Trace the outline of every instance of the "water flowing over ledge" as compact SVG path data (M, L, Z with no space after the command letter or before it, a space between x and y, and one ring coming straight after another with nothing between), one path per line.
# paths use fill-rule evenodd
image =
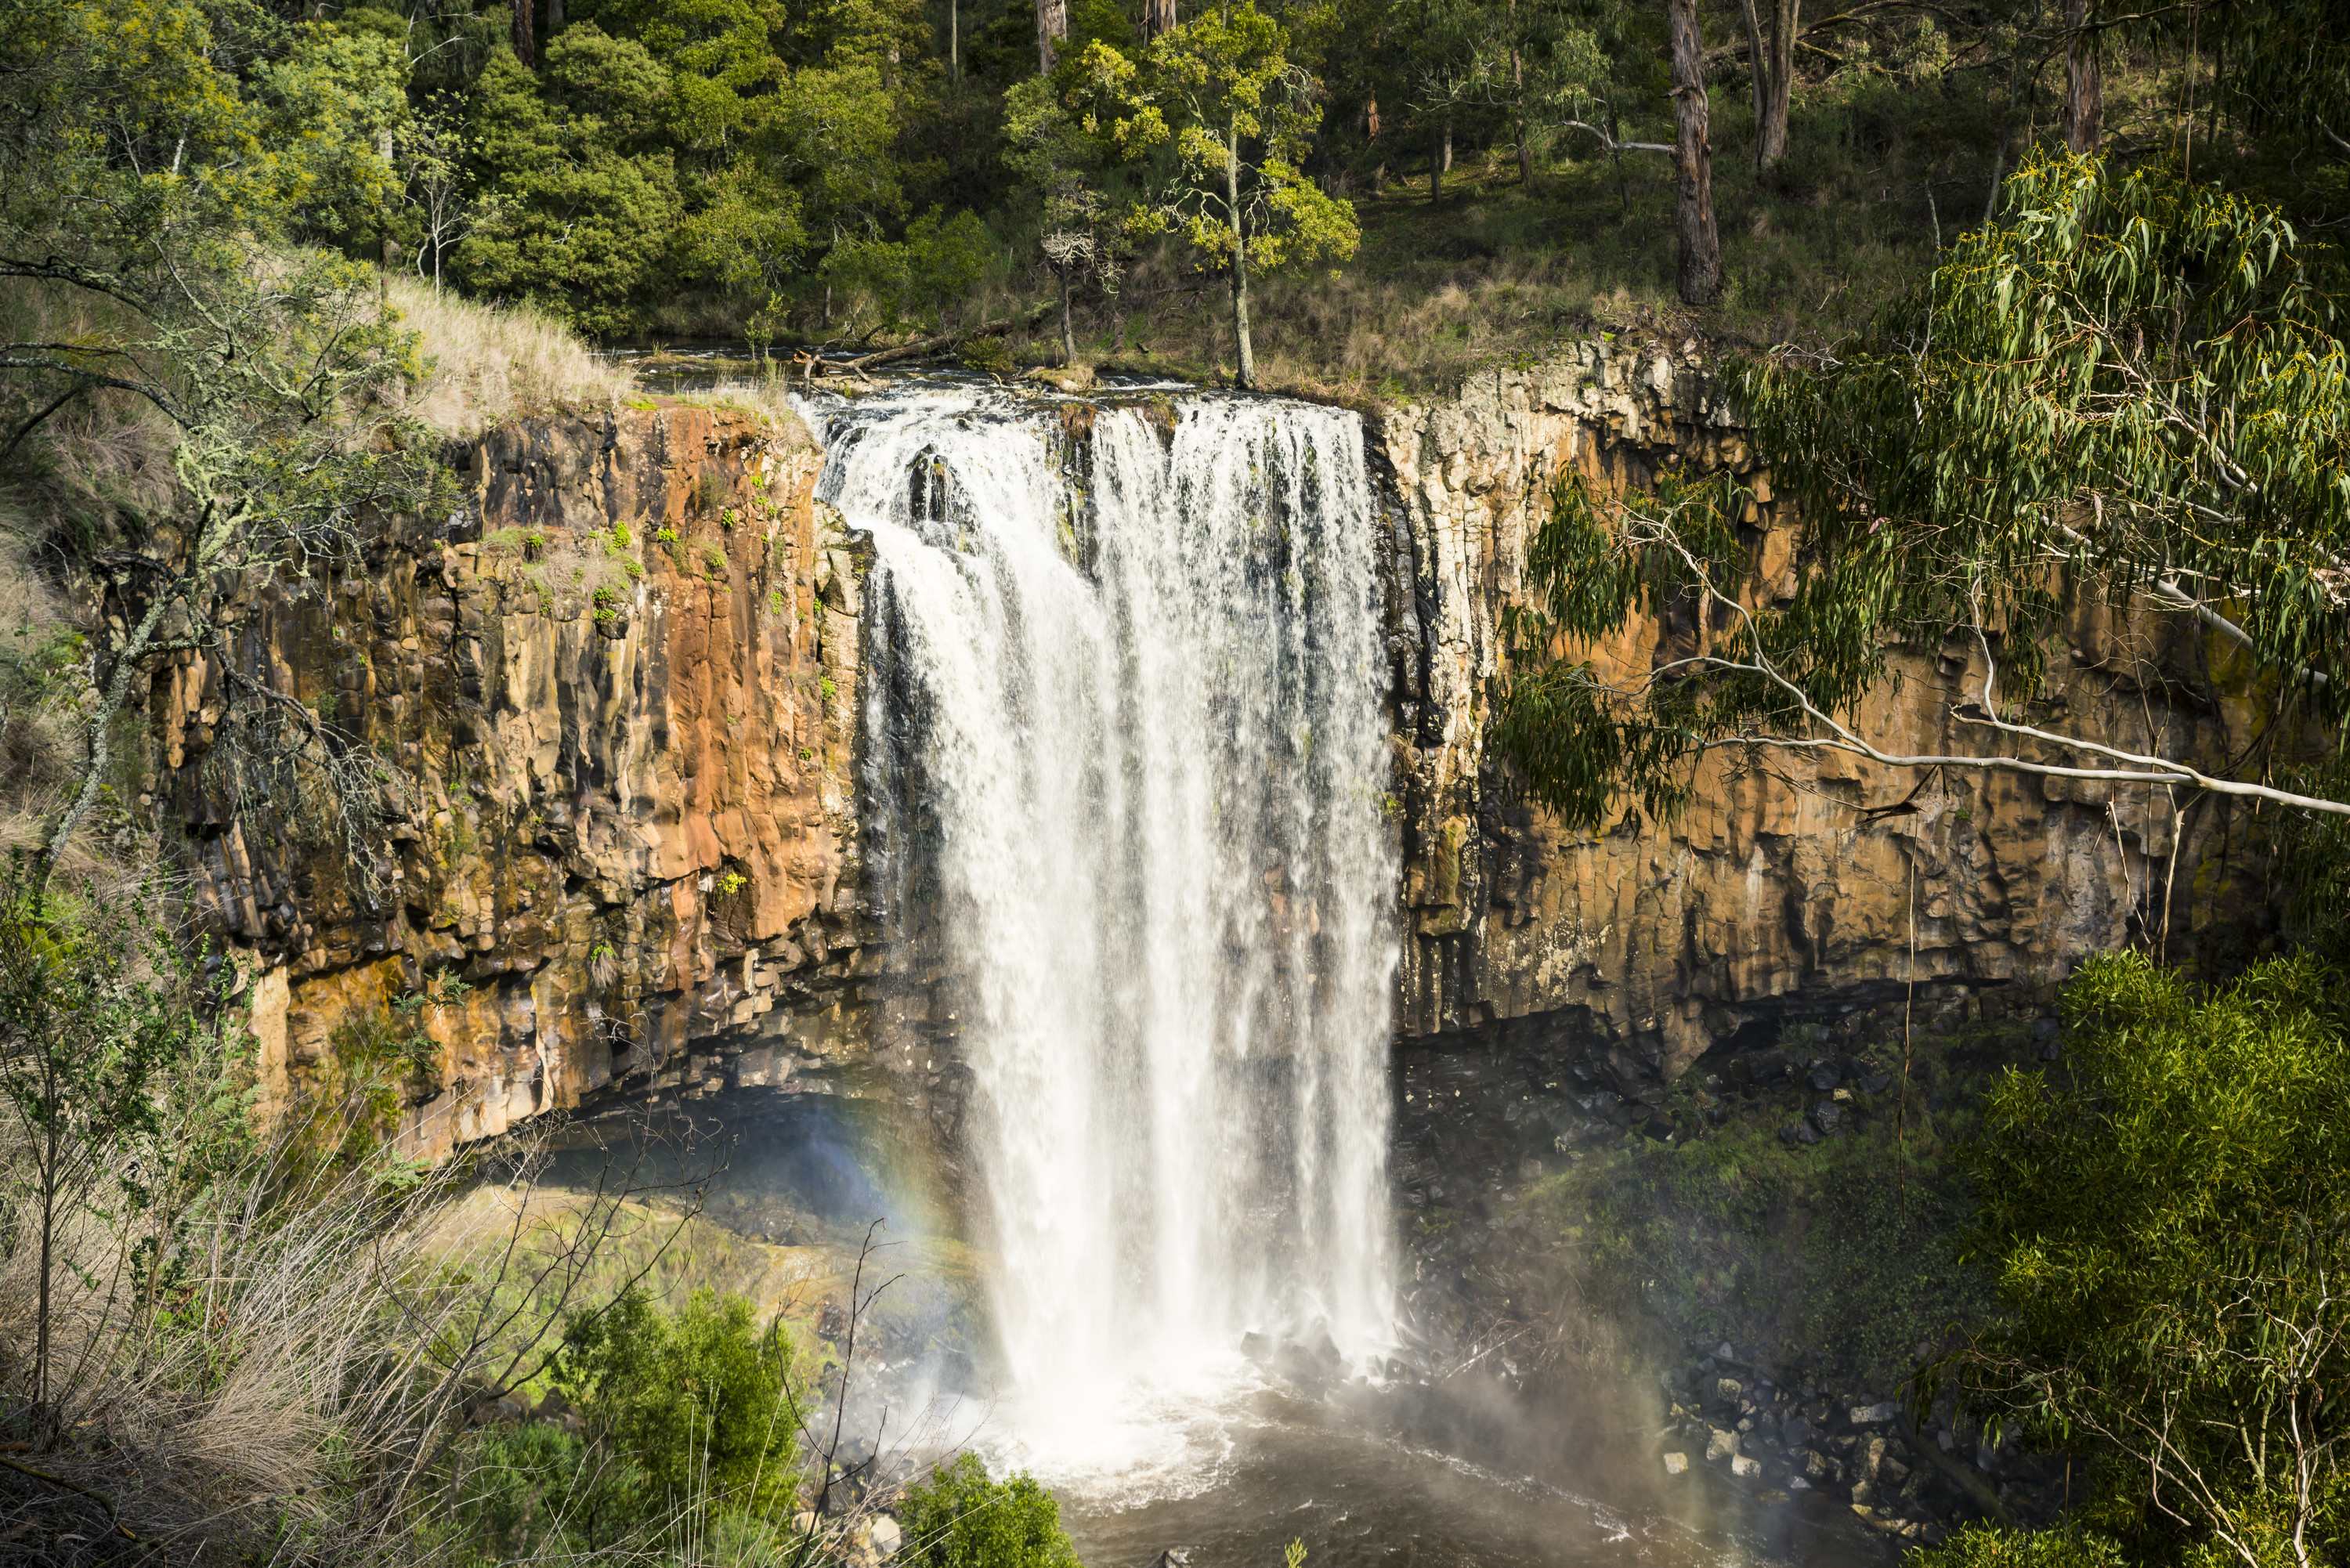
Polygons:
M1362 427L1353 414L1269 400L1204 396L1126 407L1039 403L978 388L931 385L806 409L827 448L817 495L875 540L866 599L865 784L874 898L895 934L931 933L972 1078L972 1224L994 1260L989 1294L1015 1428L1031 1460L1097 1469L1123 1432L1180 1429L1135 1408L1237 1373L1245 1334L1357 1364L1386 1347L1392 1316L1385 1157L1397 867L1385 800L1384 649Z

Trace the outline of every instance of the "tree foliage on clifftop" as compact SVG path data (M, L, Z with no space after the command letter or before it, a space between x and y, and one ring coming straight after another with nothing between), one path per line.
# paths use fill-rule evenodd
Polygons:
M81 715L87 750L80 781L47 826L43 865L53 866L108 779L114 724L160 655L211 654L222 682L209 767L226 796L280 831L327 838L357 861L366 882L387 774L370 754L229 655L225 612L243 573L257 570L308 580L356 566L378 514L430 507L446 483L401 400L418 365L371 270L339 254L289 247L296 219L325 192L348 192L348 151L315 110L288 126L284 103L319 95L299 54L267 77L276 93L254 92L237 67L269 45L276 24L244 4L164 0L126 8L71 0L14 0L0 42L5 135L0 135L0 280L8 286L0 341L0 460L75 405L103 398L161 427L171 477L120 515L122 549L90 553L103 612Z

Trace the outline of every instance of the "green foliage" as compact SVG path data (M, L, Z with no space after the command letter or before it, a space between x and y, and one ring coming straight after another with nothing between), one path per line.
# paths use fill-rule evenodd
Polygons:
M1002 379L1007 379L1018 375L1019 365L1000 337L993 335L986 335L965 340L961 351L961 361L969 369Z
M913 1568L1079 1568L1076 1552L1060 1526L1057 1501L1025 1473L993 1481L977 1457L965 1453L934 1471L928 1482L908 1488L899 1513L904 1542L900 1558Z
M1749 559L1723 519L1735 512L1736 490L1726 482L1696 482L1668 470L1638 511L1602 500L1580 473L1563 474L1553 485L1550 514L1529 545L1527 576L1539 598L1504 610L1503 631L1511 661L1495 686L1496 741L1518 766L1533 794L1574 828L1595 832L1606 826L1621 794L1630 789L1652 815L1670 815L1687 798L1686 762L1710 742L1743 731L1752 721L1794 722L1785 695L1768 682L1735 677L1709 682L1669 679L1630 691L1612 669L1570 652L1613 636L1637 609L1662 618L1691 601L1691 582L1742 576Z
M494 182L502 205L456 248L455 271L472 290L525 299L593 334L624 327L655 286L681 205L671 158L658 148L656 132L669 88L664 75L642 47L581 23L549 41L536 76L507 53L494 57L477 85L468 130L476 146L480 178Z
M1882 673L1883 633L1930 635L1973 617L2003 634L2007 694L2028 699L2041 679L2039 639L2060 611L2065 582L2124 592L2182 582L2234 613L2265 670L2325 671L2311 700L2335 717L2350 666L2350 603L2325 585L2350 538L2350 375L2317 253L2273 207L2183 182L2175 171L2058 156L2029 161L2006 185L2007 222L1964 236L1932 276L1827 364L1783 354L1752 365L1742 384L1758 440L1796 497L1818 566L1788 617L1821 639L1821 705L1844 706Z
M2140 1561L2208 1549L2261 1563L2287 1561L2280 1542L2298 1531L2333 1538L2348 1527L2340 1452L2346 1428L2328 1396L2350 1372L2350 1317L2340 1291L2350 1251L2350 1025L2340 973L2305 956L2271 961L2208 993L2137 953L2096 958L2068 986L2064 1005L2070 1028L2061 1067L2009 1073L1986 1103L1982 1140L1966 1158L1981 1202L1970 1247L1997 1276L2002 1314L1949 1367L1974 1404L2042 1442L2093 1442L2116 1454L2137 1483L2119 1521Z
M2124 1568L2132 1561L2116 1543L2088 1532L2067 1529L2041 1531L2010 1530L1981 1522L1965 1524L1940 1548L1913 1550L1907 1561L1914 1568Z
M1737 530L1752 498L1733 483L1660 482L1653 497L1602 501L1575 478L1563 482L1528 557L1537 607L1511 616L1512 664L1497 685L1498 736L1534 794L1579 827L1601 826L1626 789L1657 813L1680 804L1695 758L1716 747L1822 748L1900 763L1857 729L1863 699L1887 682L1895 651L1950 642L1983 657L1953 721L1989 740L2019 772L2047 765L2016 753L2065 737L2046 728L2045 660L2066 608L2085 597L2199 615L2226 628L2204 680L2249 687L2287 722L2350 712L2350 598L2334 587L2350 532L2350 377L2315 251L2276 212L2148 168L2124 175L2101 162L2059 156L2031 161L2008 182L2010 222L1963 236L1932 276L1829 358L1783 351L1745 367L1737 384L1758 446L1792 507L1796 564L1779 583L1757 583L1759 535ZM1638 607L1663 623L1666 652L1627 669L1591 655ZM2163 771L2165 760L2105 751L2085 763L2137 778L2252 794L2266 785ZM2250 670L2227 669L2233 643L2251 654Z
M950 329L961 317L969 294L985 272L993 241L984 223L968 211L948 218L936 207L908 225L903 242L847 238L836 244L820 269L825 278L859 296L877 313L881 328L895 331L910 323Z
M1099 40L1088 44L1077 65L1087 92L1114 117L1099 128L1128 157L1170 144L1178 172L1157 196L1135 208L1129 224L1139 234L1177 229L1207 265L1232 275L1243 381L1253 375L1244 290L1248 274L1351 256L1360 239L1352 202L1327 195L1302 167L1321 115L1313 75L1293 57L1289 32L1251 2L1204 11L1152 41L1140 67Z
M788 1516L797 1493L795 1469L802 1412L793 1378L795 1346L780 1318L761 1329L747 1301L698 1291L675 1314L663 1314L633 1288L604 1312L574 1320L567 1330L556 1380L581 1407L592 1436L611 1447L631 1470L615 1504L632 1496L639 1510L681 1512L706 1499L720 1509L773 1520Z
M343 221L316 204L327 187L377 179L325 136L293 136L274 115L324 116L338 136L385 114L384 52L368 36L307 33L257 94L231 67L279 36L266 16L236 5L97 6L81 0L22 0L0 32L0 72L9 80L7 135L0 138L0 277L36 326L0 355L0 456L46 434L62 410L103 409L127 429L151 418L168 431L170 486L147 504L114 513L132 548L119 565L94 558L97 589L143 607L109 640L107 685L82 710L87 767L49 828L49 861L88 813L111 766L113 722L158 645L218 660L224 673L214 741L199 766L252 833L341 849L368 887L385 801L383 771L229 658L216 615L244 572L314 575L359 565L382 515L435 505L452 484L404 398L421 368L372 270L328 253L276 249L287 235Z
M52 1366L52 1290L76 1263L69 1232L103 1181L127 1210L94 1216L127 1225L151 1211L158 1223L150 1243L136 1255L139 1291L150 1300L166 1282L175 1216L244 1146L246 1106L240 1038L215 1021L224 998L141 903L92 886L67 894L49 890L38 865L20 850L12 855L0 892L0 1102L11 1121L18 1176L30 1179L14 1217L31 1235L0 1234L9 1252L29 1256L35 1303L33 1342L0 1355L0 1367L46 1441L49 1424L93 1369L85 1355L77 1366ZM172 1104L186 1066L224 1055L226 1070L198 1085L201 1105Z
M385 231L386 210L394 203L400 182L388 151L411 116L405 90L411 67L401 40L362 27L317 21L299 26L291 50L258 71L252 90L267 140L286 167L287 178L283 198L293 211L296 236L349 244L370 242Z

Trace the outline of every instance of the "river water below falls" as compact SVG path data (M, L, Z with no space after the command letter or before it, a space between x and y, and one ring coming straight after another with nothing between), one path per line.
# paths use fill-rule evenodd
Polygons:
M1659 1492L1634 1406L1542 1426L1419 1389L1394 1329L1388 1058L1396 944L1378 522L1357 416L1304 404L1208 392L1084 403L1026 398L976 385L905 380L853 400L812 395L802 409L827 449L817 496L873 543L862 598L863 798L868 897L930 987L918 1028L888 1046L962 1075L951 1122L952 1209L983 1276L979 1380L994 1393L969 1427L993 1469L1024 1468L1056 1488L1086 1561L1107 1568L1188 1546L1194 1568L1274 1564L1289 1539L1306 1538L1315 1568L1356 1563L1835 1561L1835 1521L1704 1525L1696 1476L1677 1502ZM1319 1367L1319 1395L1263 1366Z

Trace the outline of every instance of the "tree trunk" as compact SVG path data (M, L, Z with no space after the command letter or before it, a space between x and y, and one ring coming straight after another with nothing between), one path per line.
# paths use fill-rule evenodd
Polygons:
M1756 130L1756 168L1768 168L1785 156L1794 73L1793 57L1799 27L1799 0L1766 0L1771 6L1767 35L1757 15L1755 0L1742 0L1742 18L1748 36Z
M1533 178L1533 158L1524 113L1524 91L1522 54L1513 41L1510 53L1510 58L1516 112L1515 122L1516 151L1522 186L1531 186ZM1514 0L1512 0L1512 12L1514 16Z
M1768 95L1762 112L1758 148L1758 166L1768 168L1785 155L1794 69L1794 52L1799 29L1799 0L1773 0L1768 42L1770 53Z
M536 69L533 13L534 0L513 0L512 11L513 27L513 46L517 58L525 68Z
M1622 139L1618 114L1611 103L1608 109L1607 130L1613 163L1617 177L1623 217L1628 221L1630 214L1627 180L1625 173L1620 145Z
M1526 101L1522 47L1523 36L1516 33L1516 0L1509 0L1513 31L1510 57L1513 94L1517 151L1522 186L1531 187L1534 176L1534 161L1526 114Z
M1256 384L1248 307L1245 236L1238 189L1239 134L1236 127L1228 132L1227 186L1227 211L1232 225L1232 296L1235 326L1239 386L1253 389Z
M1441 200L1442 178L1444 168L1443 150L1440 144L1430 146L1430 196L1431 205L1440 204Z
M1144 0L1142 38L1146 44L1154 38L1172 31L1178 24L1176 0Z
M45 1441L58 1425L47 1410L50 1356L55 1235L64 1119L53 1085L44 1082L44 1096L52 1110L44 1131L43 1161L38 1170L41 1207L37 1268L34 1396L34 1411L40 1427L36 1439ZM54 1070L45 1062L45 1077L54 1078Z
M1448 175L1453 164L1453 118L1448 110L1443 122L1442 130L1442 161L1443 171Z
M2067 36L2064 121L2066 145L2074 154L2092 155L2100 149L2102 139L2102 81L2097 35L2089 28L2094 0L2066 0L2065 19Z
M959 0L950 0L950 84L960 86L959 18Z
M546 0L546 35L550 40L564 27L567 19L565 0Z
M1365 140L1374 141L1378 140L1381 132L1381 123L1379 107L1375 94L1367 99L1364 114Z
M1068 26L1066 0L1036 0L1036 26L1041 74L1049 73L1053 68L1059 45L1067 38Z
M1064 355L1063 365L1065 369L1073 367L1076 362L1070 302L1069 268L1058 268L1060 336Z
M1741 0L1741 11L1749 47L1750 77L1755 125L1755 144L1758 168L1760 161L1766 108L1770 94L1770 74L1767 56L1764 51L1754 0Z
M1669 0L1678 133L1675 158L1678 177L1679 292L1683 303L1695 306L1712 303L1721 284L1721 263L1711 196L1708 102L1703 79L1702 45L1695 0Z

